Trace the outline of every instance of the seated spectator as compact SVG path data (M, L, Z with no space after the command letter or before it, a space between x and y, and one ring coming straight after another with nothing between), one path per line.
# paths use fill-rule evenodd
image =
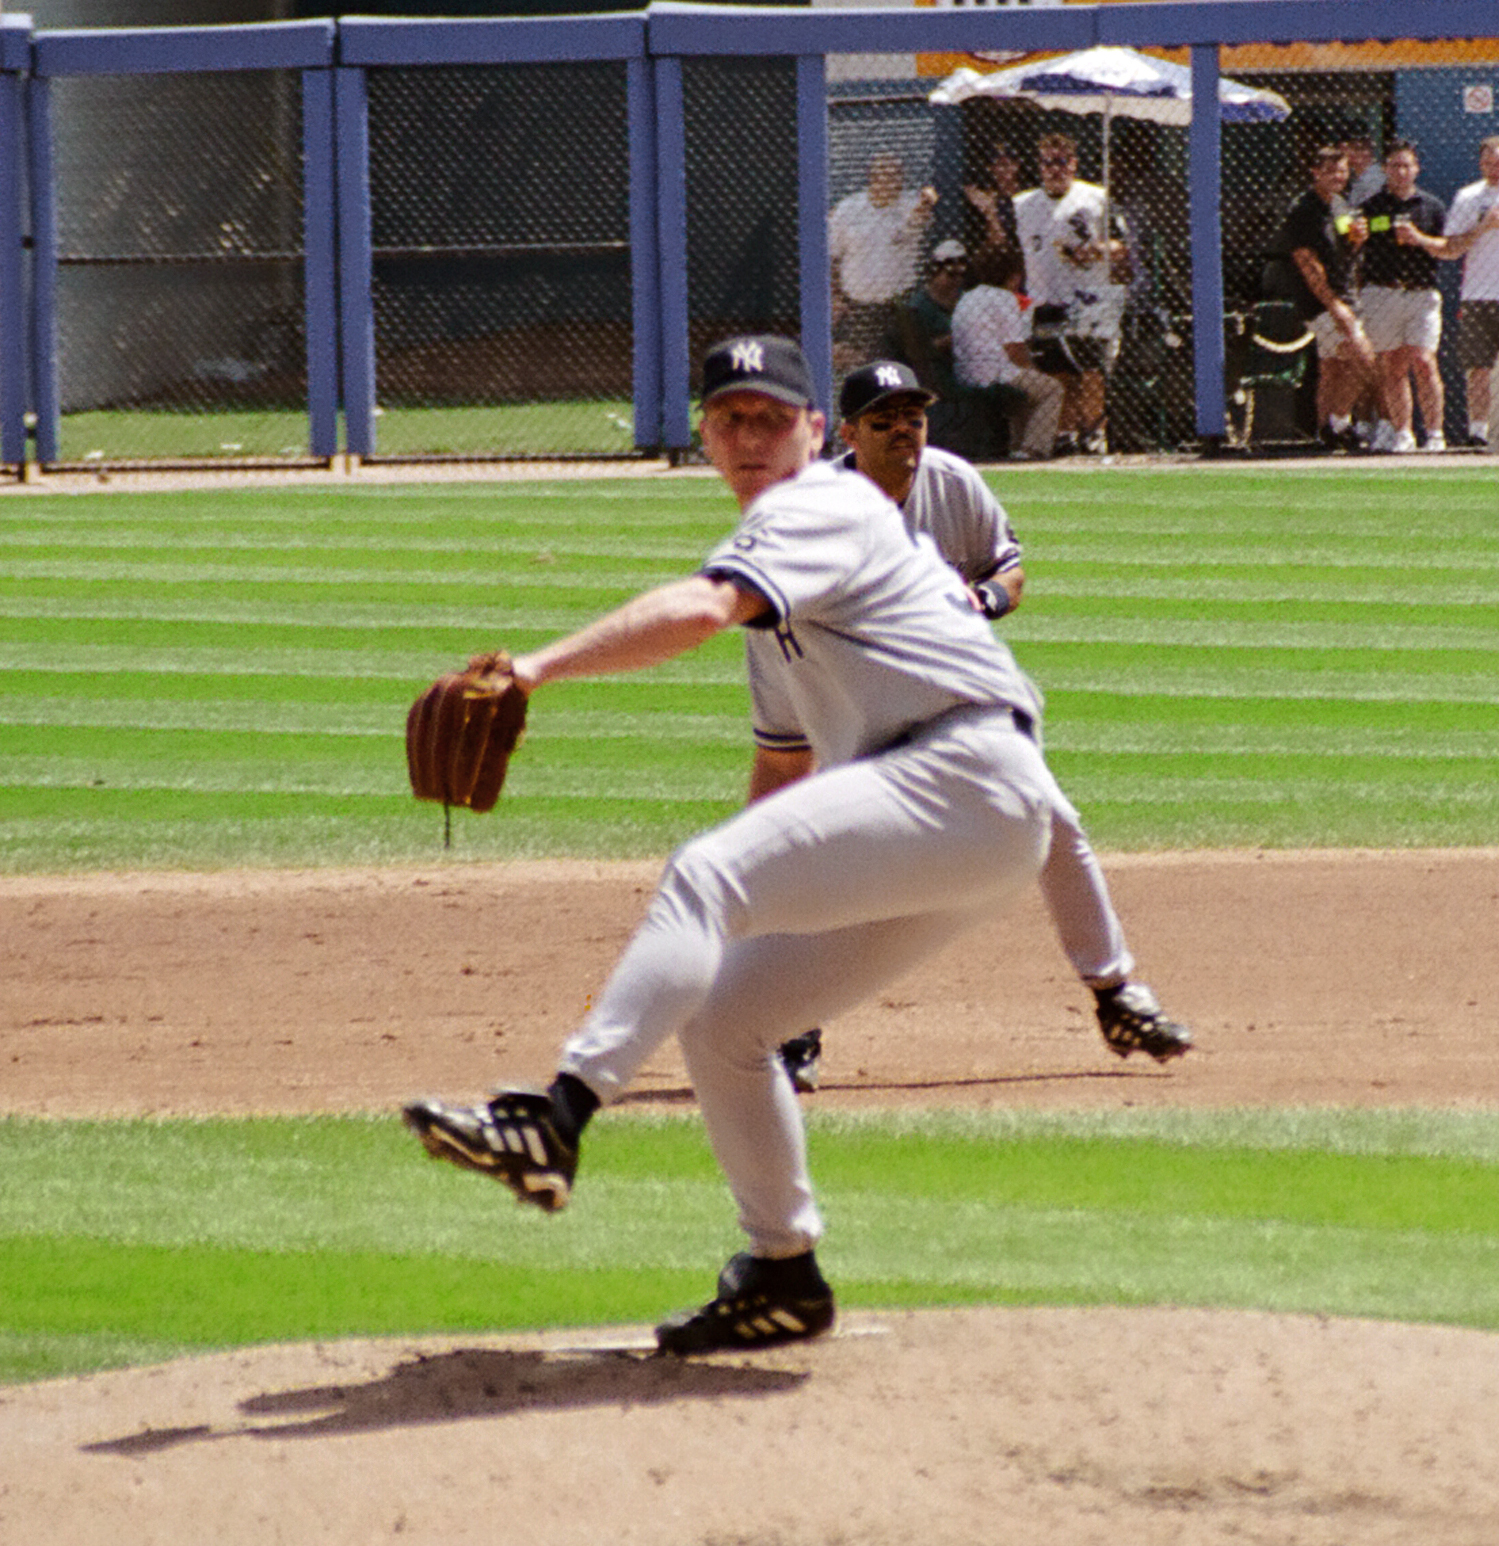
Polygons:
M963 244L953 239L940 242L931 255L925 282L905 296L898 306L887 353L912 367L923 387L945 400L954 396L955 388L952 359L952 315L965 286L968 273L967 257Z
M1017 252L987 257L977 268L978 284L962 296L953 313L954 370L961 390L986 396L992 412L1012 422L1010 442L1014 459L1037 460L1051 457L1057 441L1064 400L1064 387L1059 379L1035 369L1031 361L1028 307L1017 291L1025 269Z

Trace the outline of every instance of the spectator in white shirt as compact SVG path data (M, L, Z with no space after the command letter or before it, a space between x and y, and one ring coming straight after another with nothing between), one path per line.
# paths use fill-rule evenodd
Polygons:
M939 194L930 186L907 192L904 166L898 155L884 151L870 159L866 188L841 199L830 216L829 243L836 353L834 363L861 364L879 352L892 322L894 303L916 285L920 276L923 245Z
M1051 457L1058 437L1065 395L1062 381L1033 368L1030 352L1030 328L1027 304L1017 292L1025 269L1019 254L1013 251L985 256L975 268L979 283L963 295L954 309L952 327L955 376L962 389L990 396L993 410L1010 420L1011 457L1018 460L1039 460Z

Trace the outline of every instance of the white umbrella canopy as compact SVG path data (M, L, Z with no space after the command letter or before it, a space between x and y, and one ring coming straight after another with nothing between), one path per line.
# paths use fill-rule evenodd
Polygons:
M1024 100L1042 107L1083 115L1125 116L1169 125L1186 126L1191 118L1191 69L1123 47L1102 46L984 74L965 66L948 75L928 96L937 105L953 105L975 97ZM1221 116L1228 122L1267 122L1285 119L1290 113L1289 103L1276 93L1220 77L1219 93Z
M1110 121L1117 116L1181 127L1189 125L1192 111L1191 69L1123 47L1099 46L1085 50L986 73L962 66L947 77L927 97L932 104L952 105L976 98L1025 101L1040 107L1081 115L1102 114L1102 183L1105 199L1104 230L1109 230L1111 196ZM1219 77L1220 115L1225 122L1262 123L1284 120L1291 112L1290 104L1278 93Z

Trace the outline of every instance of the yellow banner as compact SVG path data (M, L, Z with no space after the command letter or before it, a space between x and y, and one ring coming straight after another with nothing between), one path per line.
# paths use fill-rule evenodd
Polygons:
M1477 65L1499 61L1499 36L1474 39L1453 39L1425 42L1409 40L1324 43L1244 44L1221 49L1220 67L1224 72L1278 70L1317 71L1385 71L1414 67ZM917 75L943 77L960 67L997 68L1058 55L1063 51L1029 53L1003 50L979 54L917 53ZM1148 49L1139 51L1183 63L1189 62L1189 49ZM917 8L937 8L942 0L913 0ZM1064 3L1125 3L1125 0L1060 0Z

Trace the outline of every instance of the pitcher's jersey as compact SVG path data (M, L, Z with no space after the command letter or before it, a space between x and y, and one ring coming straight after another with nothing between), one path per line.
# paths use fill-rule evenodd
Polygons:
M949 709L966 704L1006 705L1039 720L1039 696L968 597L963 582L926 536L912 537L897 508L868 478L816 461L800 474L767 490L748 507L737 530L708 557L702 572L745 584L765 597L772 614L745 632L756 743L773 750L810 750L824 769L876 753Z
M914 535L929 534L941 555L972 585L1019 565L1023 553L1005 510L975 467L961 457L929 445L922 454L910 492L900 508L906 526ZM839 459L839 465L852 471L856 455L851 451Z

